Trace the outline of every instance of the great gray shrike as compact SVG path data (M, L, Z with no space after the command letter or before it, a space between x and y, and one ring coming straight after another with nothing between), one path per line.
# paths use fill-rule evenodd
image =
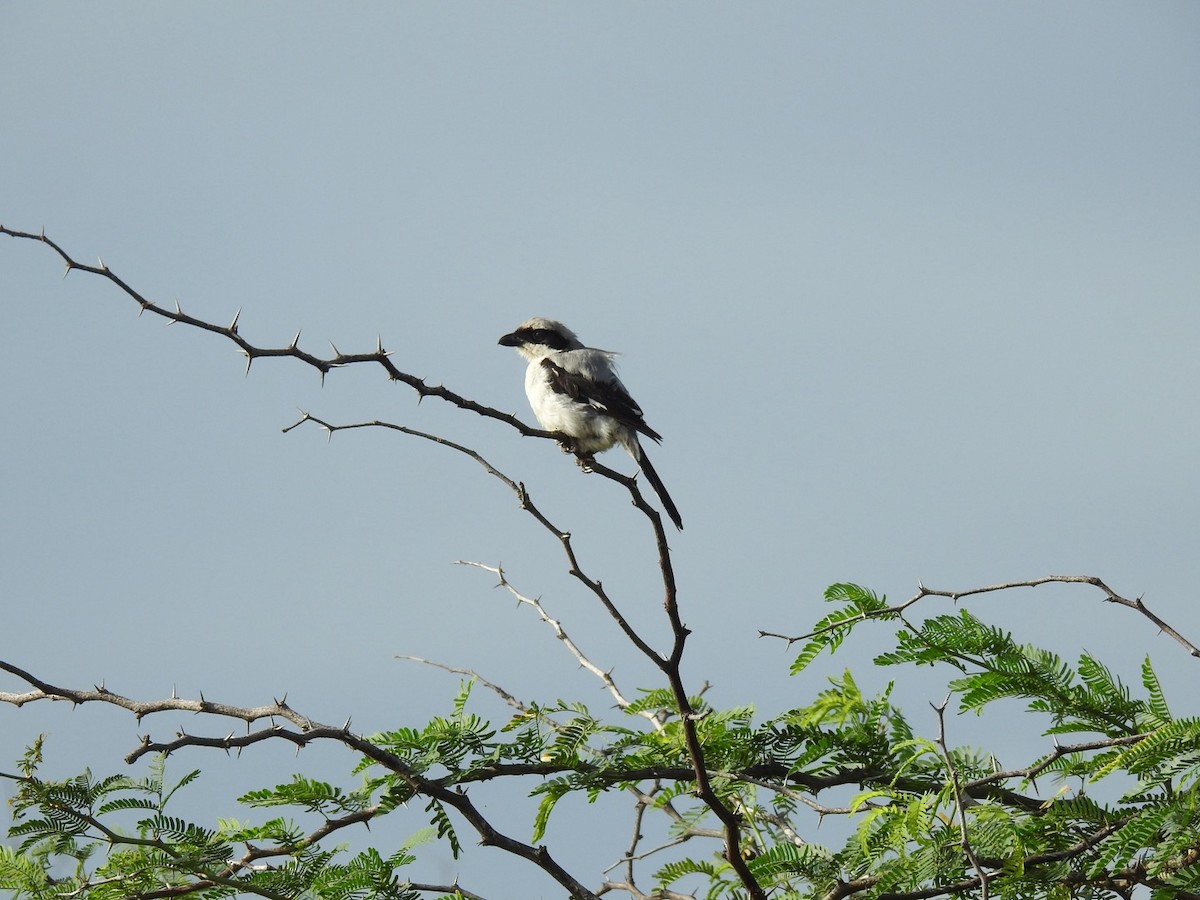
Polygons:
M544 430L561 432L571 440L564 446L586 466L595 454L620 443L639 465L676 527L683 530L680 514L642 448L638 437L639 433L661 443L661 436L646 424L641 410L616 374L611 352L584 346L570 329L556 321L534 317L499 339L499 345L514 347L529 363L525 378L525 390L535 416Z

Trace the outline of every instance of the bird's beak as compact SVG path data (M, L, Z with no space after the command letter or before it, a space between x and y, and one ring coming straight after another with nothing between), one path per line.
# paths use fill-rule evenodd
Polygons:
M525 342L515 333L511 333L503 336L499 339L498 344L503 346L516 347L520 346Z

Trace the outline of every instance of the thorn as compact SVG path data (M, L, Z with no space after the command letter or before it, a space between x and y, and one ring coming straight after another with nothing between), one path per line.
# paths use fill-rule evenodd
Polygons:
M177 689L177 685L173 684L172 689L171 700L177 700L178 698Z
M98 259L99 269L102 271L107 272L108 270L102 258L98 256L97 259Z
M342 355L336 346L330 340L330 346L333 351L335 359L340 359Z
M289 349L293 350L297 349L301 331L298 330L290 345L289 344Z
M175 324L175 322L182 318L183 314L179 301L176 298L175 305L175 311L174 318L168 317L167 325Z
M240 317L241 308L239 308L227 330L232 334L238 334L238 321Z
M349 733L351 721L351 717L348 717L346 721L342 727L342 732Z
M325 379L326 371L325 369L320 369L320 385L323 389Z
M377 335L377 343L376 352L377 354L386 356L387 355L384 351L381 340L381 335Z
M73 264L70 260L66 261L66 266L63 277L64 280L73 268Z

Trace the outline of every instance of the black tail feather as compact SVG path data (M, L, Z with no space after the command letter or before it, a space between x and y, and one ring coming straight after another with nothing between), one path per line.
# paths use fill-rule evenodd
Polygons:
M639 463L642 471L660 499L668 515L678 530L683 531L682 521L679 511L672 500L659 476L642 449L640 455Z

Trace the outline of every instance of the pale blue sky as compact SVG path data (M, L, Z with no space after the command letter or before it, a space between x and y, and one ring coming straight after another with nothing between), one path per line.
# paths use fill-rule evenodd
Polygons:
M1200 381L1200 5L1070 3L976 4L128 4L0 5L1 222L47 233L82 260L102 259L147 296L221 322L242 307L241 333L261 344L366 350L381 336L399 367L526 418L519 359L495 340L531 314L561 317L589 343L622 352L623 376L665 442L654 457L688 528L673 539L684 617L694 631L685 673L720 703L758 702L766 715L820 689L786 679L788 654L756 631L802 632L820 614L826 584L853 580L900 600L923 582L951 589L1057 573L1099 575L1197 639L1197 385ZM4 302L0 586L7 612L0 654L53 680L154 698L178 690L254 705L287 690L294 707L368 731L444 713L456 680L392 659L405 652L474 667L524 697L608 700L547 633L455 558L504 564L631 693L653 675L566 574L557 548L476 465L437 448L387 433L280 432L303 408L336 422L383 418L466 441L527 486L550 517L575 533L582 560L658 647L667 643L646 529L611 485L582 475L553 448L415 395L365 367L318 377L295 362L260 360L249 375L223 340L152 320L99 278L67 277L46 247L0 239L0 294ZM1149 651L1185 707L1195 665L1144 622L1079 588L990 598L970 607L1073 658L1084 647L1133 671ZM0 707L0 758L10 761L39 729L49 730L54 765L117 770L137 727L115 710ZM206 768L212 802L300 767L340 777L351 766L344 754L307 751L299 761L262 751L231 767L198 753L175 765ZM516 868L511 897L555 895L548 881ZM609 846L578 849L607 866L628 842L623 819ZM461 870L472 889L500 864L477 853ZM910 683L914 721L932 695ZM827 672L868 659L866 650L834 659ZM168 734L183 722L162 716L151 730Z

